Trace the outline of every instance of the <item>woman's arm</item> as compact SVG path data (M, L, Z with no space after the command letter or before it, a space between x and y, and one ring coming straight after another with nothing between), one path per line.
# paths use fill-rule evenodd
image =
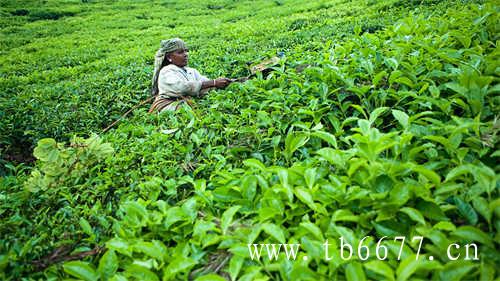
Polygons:
M227 78L217 78L219 79L204 81L202 82L201 89L204 89L214 87L220 89L222 89L228 86L231 82L231 80Z
M187 81L185 76L180 72L175 70L170 69L162 72L160 74L158 85L161 93L171 97L192 96L198 96L202 88L203 81Z
M195 79L203 82L201 88L202 90L210 88L217 88L219 89L227 87L232 81L232 80L225 78L220 78L212 80L213 79L208 79L207 77L200 74L197 69L190 68L190 71L192 71L195 78Z
M226 78L220 78L213 80L206 80L209 79L205 77L192 81L186 81L186 77L180 72L175 69L169 69L161 72L160 75L158 84L160 91L160 93L164 93L168 96L174 97L189 96L199 96L202 90L214 87L220 89L227 87L231 82L231 80ZM199 77L203 77L200 74Z

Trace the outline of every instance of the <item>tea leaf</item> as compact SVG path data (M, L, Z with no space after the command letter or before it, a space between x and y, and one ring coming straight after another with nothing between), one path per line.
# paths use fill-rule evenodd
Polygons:
M366 277L364 272L360 263L356 262L352 262L346 265L346 276L347 280L352 281L361 281L366 280Z
M290 132L287 136L285 140L285 155L287 159L291 158L293 153L299 148L305 145L309 139L308 135L304 133L300 133Z
M486 234L480 230L474 227L470 226L464 226L457 228L452 234L467 241L476 241L486 245L493 248L494 247L492 241L492 239Z
M405 113L401 111L397 110L392 110L392 113L393 115L403 127L403 128L407 129L409 124L409 116Z
M224 234L226 234L227 230L231 223L235 214L241 207L242 206L236 205L238 206L234 206L226 210L223 214L221 220L221 228Z
M378 274L383 276L389 280L395 280L393 271L387 264L382 261L376 260L372 261L362 264L366 267L365 268Z
M89 263L80 261L72 261L64 264L63 267L65 272L74 277L87 281L93 281L98 280L99 276L95 270Z
M413 220L421 224L425 225L425 220L421 213L417 210L413 208L407 207L403 207L405 208L401 208L400 211L406 214Z
M119 265L118 257L117 256L113 250L108 250L101 258L99 261L98 272L101 277L102 278L106 280L112 277L117 272Z
M266 233L271 236L275 239L280 243L286 243L285 237L285 233L284 232L281 228L274 224L270 223L266 223L262 225L262 230Z

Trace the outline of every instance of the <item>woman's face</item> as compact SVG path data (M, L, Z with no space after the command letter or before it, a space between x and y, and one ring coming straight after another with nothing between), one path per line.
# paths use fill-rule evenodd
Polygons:
M188 62L188 49L179 49L173 52L168 55L168 59L169 59L171 63L177 66L182 67L186 66Z

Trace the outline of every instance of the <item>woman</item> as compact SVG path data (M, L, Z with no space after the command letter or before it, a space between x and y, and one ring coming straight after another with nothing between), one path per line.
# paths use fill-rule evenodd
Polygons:
M166 110L176 110L181 104L186 103L190 104L190 97L203 95L211 89L215 88L222 89L228 86L232 80L225 78L219 78L214 80L210 80L206 77L201 75L197 70L187 67L188 59L188 50L184 42L178 38L162 40L160 49L157 52L155 58L155 67L153 79L152 95L156 97L149 112L160 112Z

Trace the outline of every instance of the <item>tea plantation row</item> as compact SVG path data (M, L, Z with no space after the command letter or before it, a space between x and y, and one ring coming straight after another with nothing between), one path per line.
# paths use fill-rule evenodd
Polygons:
M67 68L75 72L65 73L63 59L37 65L40 69L30 74L10 56L1 59L14 61L2 79L2 86L16 92L17 101L5 100L6 107L29 98L25 85L34 85L44 99L30 117L7 109L1 125L13 129L3 140L7 151L15 151L16 138L26 140L24 124L46 112L48 122L37 122L26 145L37 140L34 168L9 163L0 186L0 279L16 279L153 280L493 280L498 277L500 212L497 141L499 97L498 74L498 7L494 1L418 1L407 7L398 1L365 1L299 4L292 1L258 2L264 6L255 11L235 1L212 2L200 8L198 3L161 3L165 8L180 10L180 15L201 17L196 22L170 21L193 46L193 65L211 75L244 75L244 62L285 49L286 58L269 77L260 77L198 99L194 107L151 116L142 108L107 133L89 137L147 94L152 52L133 55L125 53L142 48L154 49L157 34L145 32L139 47L130 42L101 43L114 55L102 60L100 50L88 57L82 56L83 48L74 54L74 60L90 60ZM277 260L252 261L247 248L248 243L301 243L301 251L296 260L287 260L283 252ZM143 9L137 20L158 21L145 3L120 2L108 5L90 2L101 10L76 10L75 16L116 17L109 10ZM477 244L480 260L452 260L445 254L450 244ZM345 261L339 256L340 236L351 245L363 242L371 253L369 261L355 256ZM385 237L387 260L374 258L378 240ZM325 261L322 244L328 239L333 260ZM63 79L75 79L83 92L68 96L68 89L81 89ZM22 50L21 42L12 38L1 43ZM229 31L207 28L217 24L241 29ZM410 239L417 236L425 237L417 260L418 242ZM42 21L28 15L22 20L34 25ZM403 248L392 239L396 236L407 237ZM36 72L54 75L39 83ZM62 87L59 93L44 88L52 83ZM68 261L76 253L88 252L89 256ZM39 62L53 58L50 54L40 55ZM81 134L64 143L64 137ZM219 41L208 39L211 31ZM198 34L201 25L208 32ZM375 11L386 12L380 19ZM60 30L62 39L69 30ZM78 105L79 111L65 108ZM455 253L466 254L464 247Z

